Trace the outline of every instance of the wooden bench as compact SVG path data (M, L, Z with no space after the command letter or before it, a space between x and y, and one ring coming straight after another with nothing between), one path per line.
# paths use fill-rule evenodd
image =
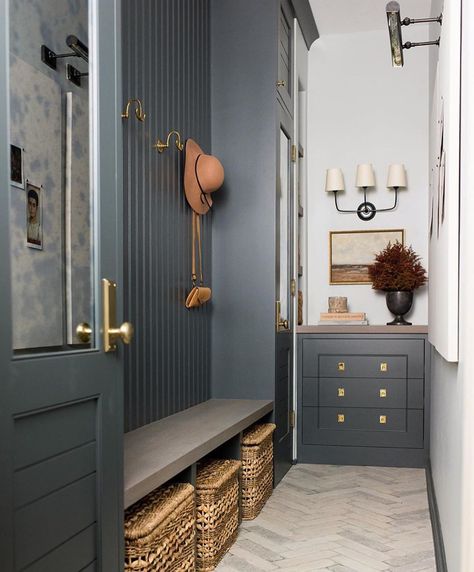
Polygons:
M125 434L124 439L124 504L127 508L159 486L188 470L190 475L195 474L195 463L217 449L230 445L236 454L240 443L240 433L248 427L271 413L273 409L273 402L264 400L213 399L171 416Z

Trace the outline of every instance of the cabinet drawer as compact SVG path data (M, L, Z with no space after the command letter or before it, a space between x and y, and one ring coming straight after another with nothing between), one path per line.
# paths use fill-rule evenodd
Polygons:
M319 355L319 377L345 377L352 378L356 377L373 378L386 377L407 379L407 358L404 356L388 356L384 355L378 356L344 355Z
M389 411L384 408L375 408L371 409L361 408L333 407L321 407L320 412L319 429L347 430L384 431L406 431L406 409L394 409Z
M349 378L342 379L328 378L304 378L302 386L302 406L363 407L374 407L424 409L424 379L411 379L407 380L397 379L371 379Z
M347 377L370 378L403 378L420 379L424 378L424 340L414 339L351 339L345 338L339 339L332 338L328 339L303 339L303 377Z
M321 378L319 386L319 405L326 407L360 407L371 408L375 407L396 408L404 409L407 408L407 381L402 379L386 379L384 380L376 378L372 379L348 378L339 380L334 378Z
M380 408L369 409L359 408L303 407L302 428L303 445L315 445L369 447L384 447L423 448L424 441L423 426L423 410L392 409ZM381 416L386 416L385 423L380 423Z

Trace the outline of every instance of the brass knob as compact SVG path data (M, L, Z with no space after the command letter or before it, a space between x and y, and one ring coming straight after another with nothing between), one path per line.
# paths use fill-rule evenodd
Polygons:
M381 415L380 414L379 419L380 424L386 424L387 422L387 416L385 415Z
M337 364L338 370L339 371L345 371L345 364L344 362L340 362Z
M76 335L79 340L83 343L90 343L91 341L92 329L91 327L88 323L84 322L79 324L76 328Z
M134 333L134 329L133 325L129 322L125 322L118 328L114 328L109 330L109 335L112 339L119 338L126 344L130 344L133 338Z
M284 80L278 80L276 83L277 87L285 87L286 85L286 81Z
M279 323L279 327L283 329L288 330L289 328L289 322L286 318L285 320L280 320Z
M345 395L345 389L343 388L338 388L338 397L344 397Z

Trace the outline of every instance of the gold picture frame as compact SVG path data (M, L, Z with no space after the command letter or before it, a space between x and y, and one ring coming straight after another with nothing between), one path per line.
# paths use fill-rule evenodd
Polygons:
M366 285L371 283L368 273L368 266L373 263L375 255L386 247L389 243L400 242L405 245L405 229L385 229L381 230L329 231L329 284L334 285Z

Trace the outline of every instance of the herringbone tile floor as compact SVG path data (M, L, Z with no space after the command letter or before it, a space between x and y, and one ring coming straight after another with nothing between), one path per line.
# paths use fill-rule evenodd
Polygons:
M278 570L291 571L371 572L376 571L419 572L436 570L424 470L391 468L313 465L301 465L294 466L277 488L257 519L242 523L238 539L218 567L218 572L241 572Z

